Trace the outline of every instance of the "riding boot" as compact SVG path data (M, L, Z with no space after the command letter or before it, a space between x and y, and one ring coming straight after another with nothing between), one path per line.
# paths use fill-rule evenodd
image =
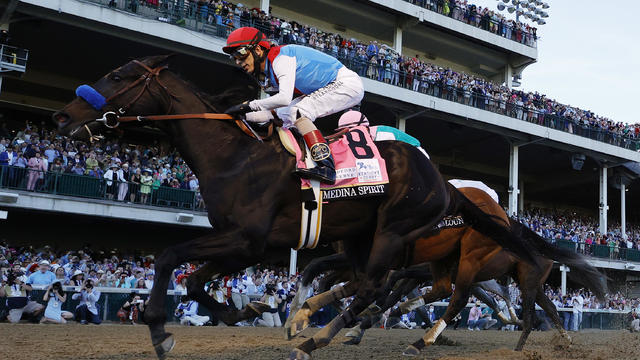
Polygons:
M296 173L303 178L314 179L329 184L334 184L336 176L334 161L329 146L321 133L309 119L303 117L297 120L295 124L302 134L306 144L310 151L311 159L316 163L316 167L305 169L296 169Z

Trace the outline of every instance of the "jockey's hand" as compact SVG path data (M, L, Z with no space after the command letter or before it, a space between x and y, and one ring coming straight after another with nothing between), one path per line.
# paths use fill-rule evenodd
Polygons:
M248 102L245 102L231 107L226 110L225 113L234 116L239 116L244 117L245 114L253 111L250 106Z

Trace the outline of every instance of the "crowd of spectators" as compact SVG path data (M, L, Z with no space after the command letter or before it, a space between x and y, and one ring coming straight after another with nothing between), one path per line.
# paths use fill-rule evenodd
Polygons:
M600 233L598 224L596 219L586 216L582 216L574 212L568 211L544 211L540 209L532 209L525 212L519 216L519 220L524 224L533 230L539 235L554 242L561 240L570 241L576 244L576 250L587 255L593 255L594 247L590 245L605 245L610 248L609 255L614 258L619 254L621 249L627 249L640 250L640 230L637 226L629 225L626 226L626 236L624 238L619 224L610 225L608 233L602 234Z
M145 309L149 299L146 293L153 286L155 271L153 255L141 256L124 255L116 251L92 251L87 248L75 251L58 252L47 246L37 249L30 247L15 248L3 243L0 247L0 271L2 278L0 296L6 296L9 308L8 319L12 322L18 322L22 316L30 316L41 322L62 323L74 318L81 323L100 323L98 304L101 294L107 288L128 289L131 293L116 314L122 323L142 323ZM300 274L290 275L285 269L256 267L222 278L213 278L205 284L205 291L216 301L241 310L253 300L259 300L270 305L271 309L252 321L236 324L243 325L278 327L286 321L290 303L296 293L296 286ZM573 308L572 312L561 312L565 325L568 330L579 328L580 318L576 313L588 309L616 310L627 311L634 309L640 312L640 299L627 298L620 292L609 294L605 302L600 302L586 290L575 290L562 297L559 289L548 287L544 291L558 308ZM217 319L198 314L198 304L186 296L181 299L174 313L176 320L183 324L199 326L217 324ZM199 264L185 263L172 271L169 286L176 296L186 295L186 279L199 268ZM496 324L491 315L492 311L472 297L469 302L476 305L474 322L467 325L472 329L486 329ZM73 312L62 310L67 297L63 289L76 291L70 298L81 301ZM511 301L516 307L521 304L520 292L513 282L509 287ZM34 285L46 290L43 299L28 298L28 294ZM408 314L400 324L404 327L415 327L416 314ZM312 283L314 291L318 289L318 278ZM505 306L504 300L496 298L499 305ZM435 316L431 307L429 316ZM322 312L316 320L320 322Z
M78 141L74 141L47 128L44 122L38 126L26 120L25 127L18 129L8 129L5 123L0 124L0 166L10 166L17 167L3 173L3 177L0 181L1 185L26 189L30 191L46 191L53 186L51 178L46 172L89 176L104 180L104 193L106 199L133 203L152 204L151 194L160 187L164 187L196 191L197 209L204 209L204 204L199 193L199 181L176 150L164 149L158 145L151 146L135 145L116 141L106 140L96 141L90 144Z
M398 53L389 46L377 41L364 42L271 15L266 14L258 9L220 0L213 0L208 2L192 3L189 9L195 14L202 14L203 20L217 25L218 36L225 37L234 29L244 26L256 26L276 42L282 44L298 44L312 47L333 55L362 76L472 106L584 136L595 136L597 140L610 142L619 146L629 146L622 138L637 138L640 134L640 124L625 124L570 105L563 104L543 94L510 89L504 85L491 82L486 79L422 60L419 55L409 56ZM439 0L413 0L426 7L509 38L529 44L536 41L535 29L507 20L500 14L488 9L469 4L465 1Z

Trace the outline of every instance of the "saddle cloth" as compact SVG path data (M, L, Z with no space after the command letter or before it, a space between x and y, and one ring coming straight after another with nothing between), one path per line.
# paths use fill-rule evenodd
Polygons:
M481 181L468 180L454 179L447 181L458 189L470 187L478 189L486 193L492 197L492 199L499 203L499 199L497 193L493 189L489 187ZM435 230L439 230L451 228L460 227L466 225L464 218L460 215L447 215L435 226Z
M321 184L322 198L325 202L331 201L383 195L386 193L386 186L389 181L385 161L381 156L367 128L362 125L351 129L335 141L331 142L329 146L334 157L336 169L336 184ZM303 153L291 130L278 129L281 141L286 149L296 157L296 164L298 168L307 168ZM302 190L310 188L310 181L306 179L301 179Z

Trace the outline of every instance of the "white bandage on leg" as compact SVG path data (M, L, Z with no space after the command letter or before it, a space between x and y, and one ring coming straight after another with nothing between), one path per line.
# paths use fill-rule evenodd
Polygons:
M312 131L317 130L317 128L310 119L309 119L305 117L301 117L295 121L294 125L303 136L308 133Z
M273 119L274 117L271 111L256 111L254 112L250 112L245 115L248 122L261 123L267 122Z

